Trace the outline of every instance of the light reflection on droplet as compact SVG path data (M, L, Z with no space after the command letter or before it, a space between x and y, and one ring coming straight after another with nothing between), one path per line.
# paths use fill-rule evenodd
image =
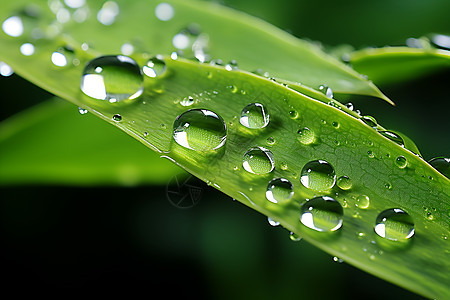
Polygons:
M0 62L0 75L6 77L11 76L14 72L12 68L7 64L1 61Z
M178 33L173 37L172 42L175 48L180 49L182 50L187 48L188 47L190 43L189 38L186 34L182 33Z
M174 14L174 10L172 6L170 4L166 3L161 3L157 5L155 9L155 15L159 20L163 21L167 21L173 18Z
M61 67L63 67L67 65L67 60L63 53L57 52L53 52L51 56L51 60L54 65Z
M20 51L23 55L28 56L30 56L34 54L35 50L35 48L33 44L29 43L25 43L20 46Z
M64 0L64 2L68 7L72 8L76 9L74 8L79 8L84 5L86 1L84 0Z
M134 51L134 46L132 44L128 43L124 43L121 47L121 53L125 55L131 55Z
M104 25L108 26L113 24L120 11L119 7L117 3L113 1L108 1L104 3L102 7L97 14L97 20Z
M4 21L2 25L2 28L5 33L10 36L14 37L18 37L22 35L24 30L23 24L21 19L17 16L12 16Z

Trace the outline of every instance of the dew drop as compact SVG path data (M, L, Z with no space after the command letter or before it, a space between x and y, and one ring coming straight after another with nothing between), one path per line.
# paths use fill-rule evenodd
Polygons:
M340 127L340 123L335 121L333 123L332 121L332 126L337 129Z
M267 111L263 105L259 103L252 103L246 106L245 106L241 113L240 119L240 123L244 126L251 129L260 129L266 127L269 123L269 115Z
M0 62L0 75L6 77L8 77L15 73L14 72L12 68L7 64L1 61Z
M346 107L351 111L355 110L354 109L354 105L350 102L349 102L345 104L345 108Z
M174 122L173 127L173 136L175 141L180 145L186 148L199 151L209 151L219 149L225 144L227 135L225 122L220 116L210 110L202 109L191 109L178 116Z
M274 138L272 137L268 137L266 140L266 141L268 145L273 146L275 143L276 142Z
M120 50L123 55L130 55L134 53L134 49L135 50L133 45L129 43L125 43L121 46Z
M450 178L450 158L441 157L437 157L430 160L429 163L430 165L443 175L447 177L448 178Z
M194 102L194 98L190 96L183 98L180 102L181 105L186 107L187 106L191 106Z
M390 183L386 183L385 186L385 187L387 190L391 190L392 189L392 185Z
M300 181L305 187L311 189L315 191L324 191L330 189L334 186L336 181L336 177L335 172L333 168L327 161L321 160L317 160L306 163L301 172L301 177Z
M343 263L344 262L343 259L337 258L339 257L334 256L333 259L334 262Z
M113 120L116 122L118 122L122 121L122 116L120 114L116 114L113 116Z
M225 69L229 71L236 70L238 69L238 65L236 61L237 60L231 60L230 62L225 65Z
M414 234L414 223L412 217L407 213L401 209L396 208L384 210L377 216L375 225L374 230L380 237L395 241L405 241L411 238Z
M328 87L328 86L324 84L325 85L320 85L317 89L329 98L333 98L333 93L332 89Z
M404 147L404 142L402 137L395 133L391 131L378 131L380 134L394 142L403 147Z
M88 113L88 110L81 107L78 107L78 112L82 115L84 115Z
M298 133L297 138L300 143L304 145L309 145L315 142L316 140L316 138L314 132L310 129L306 127L303 127L305 128L299 130L297 133Z
M369 158L374 158L375 156L376 155L372 152L374 151L369 150L367 153Z
M398 156L395 161L396 166L399 168L404 169L407 165L407 159L403 156Z
M275 163L274 162L274 158L272 152L262 147L254 147L245 152L243 159L243 167L247 172L258 175L270 173L274 168Z
M79 64L79 60L75 60L75 53L73 49L69 47L65 46L64 47L60 47L55 51L53 52L51 56L51 60L54 65L58 67L64 67L68 65L69 64Z
M143 68L143 73L148 76L152 78L155 78L160 76L165 73L166 69L166 64L161 56L156 56L152 58L151 58Z
M368 196L364 195L361 195L357 197L355 205L359 208L364 209L368 208L370 204L370 198Z
M119 6L116 2L112 1L106 1L98 12L97 15L97 20L102 24L108 26L112 25L115 21L117 16L118 16L120 11Z
M267 187L266 194L266 199L273 203L283 203L291 199L294 193L292 184L289 180L282 178L277 178L270 181Z
M28 56L30 56L34 54L35 50L35 46L33 44L29 43L25 43L20 46L20 51L23 55Z
M141 95L143 91L143 76L139 66L134 60L126 56L118 55L119 56L112 55L110 56L101 56L90 61L84 68L80 86L82 91L88 96L101 100L106 100L112 103L121 101L134 99Z
M289 117L292 119L297 119L299 116L298 112L295 110L290 110L289 113Z
M168 21L172 19L174 15L174 9L171 4L165 3L161 3L157 5L155 9L155 15L159 20L164 21Z
M373 128L377 128L378 125L376 119L374 117L370 116L366 115L368 116L365 116L361 117L361 120L367 125Z
M289 235L290 240L295 241L293 242L297 242L301 241L302 238L293 232L290 232Z
M326 196L320 196L312 199L302 204L301 208L300 219L301 223L311 229L321 232L332 232L337 230L342 227L343 221L343 208L337 201L330 197Z
M339 188L343 190L348 190L352 188L352 183L351 179L347 176L346 177L345 175L338 178L336 183Z
M2 24L2 28L4 32L8 35L12 37L18 37L22 35L24 30L24 28L22 20L19 16L12 16L5 20Z
M279 226L280 224L280 222L276 221L269 217L268 218L268 222L271 226L276 227L274 226Z

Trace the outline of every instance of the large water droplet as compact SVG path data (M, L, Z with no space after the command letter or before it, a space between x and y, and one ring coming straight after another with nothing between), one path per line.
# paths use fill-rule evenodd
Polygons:
M403 147L404 147L404 142L401 136L400 137L397 133L390 131L378 131L380 134L387 138Z
M313 131L306 127L305 127L302 129L298 130L297 134L298 132L297 138L299 141L301 143L305 145L309 145L315 142L317 140Z
M342 227L343 219L343 208L337 201L330 197L326 196L321 196L312 199L302 204L301 208L300 219L301 223L311 229L321 232L330 232L335 231Z
M336 179L335 171L331 165L327 161L321 160L317 160L306 163L301 172L301 183L306 187L313 190L318 191L324 191L330 189L334 186Z
M259 103L252 103L246 106L245 106L241 113L240 119L240 123L244 126L251 129L260 129L266 127L269 123L269 115L263 105Z
M436 157L438 158L434 158L429 161L429 164L439 172L448 178L450 178L450 158L440 157Z
M175 141L180 145L186 148L199 151L208 151L215 150L223 146L226 142L227 132L224 120L218 115L210 110L202 109L191 109L178 116L174 122L173 127L173 136Z
M273 154L269 150L262 147L253 147L246 152L243 157L243 167L247 172L258 175L270 173L274 168L275 162L274 164L274 159Z
M162 58L161 56L156 56L152 58L151 58L143 68L143 73L152 78L154 78L162 75L166 70L166 64Z
M378 125L376 119L373 117L368 115L366 116L361 117L361 119L364 123L373 128L377 128Z
M395 161L395 163L397 167L402 169L406 167L407 165L407 159L403 156L398 156Z
M134 99L141 95L143 91L143 76L139 65L132 59L126 56L119 55L117 56L103 56L93 59L85 66L81 81L81 89L86 95L99 100L106 100L112 103L121 101Z
M266 193L266 197L270 202L277 203L282 203L287 201L291 199L294 193L292 184L289 180L282 178L277 178L270 181L267 187Z
M343 190L348 190L352 188L352 183L351 179L347 176L346 177L345 175L338 178L336 183L339 188Z
M401 209L397 208L389 209L382 212L377 216L374 231L380 236L387 239L395 241L405 241L411 238L414 234L414 223L412 217L407 213Z

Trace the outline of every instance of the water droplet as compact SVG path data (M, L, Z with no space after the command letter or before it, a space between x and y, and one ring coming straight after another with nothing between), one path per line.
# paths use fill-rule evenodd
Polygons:
M231 85L227 86L228 90L229 88L234 95L237 91L238 93L238 88L234 85Z
M375 156L376 155L372 152L374 151L369 150L367 153L369 158L374 158Z
M447 177L448 178L450 178L450 158L441 157L437 157L430 160L429 163L430 165L443 175Z
M290 118L293 119L297 119L299 116L298 112L295 110L290 110L289 113Z
M61 67L67 66L69 63L72 64L79 64L79 60L75 60L75 53L73 49L69 47L65 46L64 47L60 47L55 51L52 53L51 58L52 63L56 66Z
M121 46L120 50L123 55L127 55L128 56L134 53L134 46L130 43L125 43Z
M387 190L391 190L392 189L392 185L390 183L386 183L385 186L385 187Z
M194 101L193 97L189 96L184 98L180 101L180 103L181 105L187 107L185 106L189 106L193 104L194 102Z
M339 188L343 190L348 190L352 188L352 183L351 179L347 176L346 177L345 175L338 178L336 183Z
M174 47L180 50L183 50L183 56L190 58L194 58L201 62L205 62L209 60L209 55L207 54L207 50L209 42L209 37L207 34L201 33L201 29L198 24L192 23L175 35L172 40Z
M404 142L402 138L402 137L395 133L391 131L378 131L380 134L394 142L403 147L404 147Z
M324 84L325 85L320 85L318 88L318 90L324 94L329 98L333 98L333 93L332 89L328 87L328 86Z
M431 212L427 212L426 217L428 220L433 220L434 218L433 214Z
M74 9L82 7L87 2L84 0L64 0L64 3L69 7Z
M81 107L78 107L78 112L82 115L84 115L88 113L88 110Z
M274 162L274 158L272 152L262 147L253 147L246 152L243 157L243 167L247 172L258 175L270 173L274 168L275 163Z
M86 65L83 71L83 75L81 81L81 89L86 95L99 100L106 100L112 103L121 101L134 99L141 95L143 91L143 76L139 65L132 59L126 56L119 55L117 56L103 56L93 59Z
M333 123L332 121L332 126L337 129L340 127L340 123L335 121Z
M157 5L155 9L155 15L159 20L164 21L168 21L172 19L174 15L174 9L171 4L165 3L161 3Z
M290 240L295 241L293 242L297 242L301 241L302 238L293 232L290 232L289 235Z
M301 208L300 219L301 223L311 229L321 232L330 232L335 231L342 227L343 219L343 208L337 201L330 197L326 196L319 196L321 197L316 197L302 204Z
M14 37L18 37L22 35L24 30L24 28L22 20L19 16L12 16L5 20L2 24L2 28L5 33L10 36Z
M251 129L258 129L266 127L269 123L269 115L265 108L262 104L258 103L252 103L246 106L245 106L241 113L240 119L240 123L244 126Z
M395 161L395 163L397 167L402 169L406 167L407 165L407 159L403 156L398 156Z
M102 24L108 26L113 24L120 11L119 6L116 2L112 1L108 1L103 4L102 8L98 11L97 16L97 20Z
M34 54L35 50L35 48L33 44L29 43L25 43L20 46L20 51L23 55L28 56L30 56Z
M346 107L351 111L353 111L354 107L354 105L350 102L349 102L345 104L345 108Z
M113 120L116 122L118 122L122 121L122 116L120 114L116 114L113 116Z
M361 119L364 123L373 128L377 128L378 125L376 119L373 117L368 115L366 116L361 117Z
M143 73L152 78L158 77L162 75L166 70L166 64L161 56L158 55L150 59L147 63L143 68Z
M433 34L435 35L431 36L431 41L434 46L445 50L450 50L450 37L449 35L437 34Z
M387 239L395 241L405 241L411 238L414 234L414 225L412 217L407 213L401 209L397 208L389 209L382 212L377 216L374 231L380 236Z
M327 161L321 160L317 160L306 163L301 172L301 178L300 180L303 185L308 188L317 191L324 191L332 188L336 181L336 177L335 172L333 168Z
M304 128L298 131L297 140L298 138L299 142L305 145L309 145L315 142L317 140L313 131L306 127L304 127Z
M344 262L343 259L337 258L339 257L334 256L333 259L334 262L343 263Z
M236 70L238 69L238 65L236 61L237 60L231 60L230 62L225 65L225 69L229 71Z
M7 64L1 61L0 62L0 75L6 77L10 76L15 73L14 72L12 68Z
M275 140L273 137L268 137L266 141L269 146L270 144L270 146L274 145L276 141Z
M279 226L280 224L280 222L276 221L269 217L268 218L268 222L270 225L276 227L274 226Z
M186 148L199 151L209 151L218 149L225 144L227 135L225 122L220 116L210 110L202 109L191 109L178 116L174 122L173 127L173 136L175 141L180 145Z
M355 205L359 208L364 209L368 208L370 204L370 200L368 196L364 195L361 195L357 197Z
M282 203L287 201L291 199L294 193L292 184L289 180L282 178L277 178L270 181L267 187L266 193L266 197L270 202L275 203Z

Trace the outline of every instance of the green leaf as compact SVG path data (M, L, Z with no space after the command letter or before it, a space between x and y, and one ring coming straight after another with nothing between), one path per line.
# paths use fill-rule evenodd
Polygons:
M168 21L162 21L156 18L154 13L157 2L133 1L118 1L120 12L115 23L109 26L102 25L95 17L104 1L89 1L91 17L81 23L71 21L66 24L64 32L70 32L69 38L81 43L85 42L101 53L120 53L121 47L124 43L130 43L138 52L150 52L154 54L166 54L176 50L172 43L173 36L192 23L199 26L206 42L207 52L213 59L221 59L225 62L236 59L241 69L252 71L260 69L274 77L284 78L294 84L299 83L316 88L322 84L327 84L335 93L359 94L377 97L390 101L371 82L364 79L349 67L327 55L314 45L299 39L263 21L214 3L205 2L168 0L174 9L174 17ZM1 37L1 50L5 60L11 62L11 54L5 54L17 47L16 42L2 32ZM11 15L11 7L21 8L20 3L14 5L6 4L2 14L2 21ZM40 7L42 19L52 20L56 17L49 12L47 7ZM54 50L63 44L61 40ZM22 5L28 1L21 1Z
M79 64L62 68L52 66L48 60L52 51L58 47L54 41L39 42L38 51L31 57L21 57L15 52L13 39L6 39L0 45L9 63L21 74L58 95L86 108L92 113L113 124L146 145L221 191L279 222L286 228L320 248L368 272L428 297L450 297L447 272L449 265L447 240L449 232L448 204L450 196L449 180L437 172L421 158L383 136L349 111L311 98L274 81L239 70L229 71L222 67L198 63L182 59L172 60L167 56L163 57L167 70L155 79L144 75L144 93L135 100L112 103L89 98L80 91L79 84L83 66L98 54L82 51L76 43L72 43ZM300 222L300 211L316 196L332 196L343 209L343 226L332 233L316 232ZM412 217L416 235L406 243L387 241L374 232L375 220L382 211L394 208L402 209ZM186 146L199 149L218 148L214 151L195 151L182 146L173 140L173 124L182 113L194 108L213 111L226 123L226 142L221 147L223 129L202 119L202 126L185 126L189 142ZM337 177L348 176L352 183L350 189L336 186L330 176L316 176L316 191L306 187L300 181L300 174L305 165L317 160L323 160L330 164ZM262 129L250 129L241 125L239 118L244 107L255 102L264 105L270 116L270 123ZM294 196L283 203L274 203L266 199L266 193L270 180L280 177L289 180L293 186ZM244 154L254 147L263 147L272 152L274 163L273 171L263 155L245 156L255 173L271 172L262 175L251 174L243 161ZM115 88L127 90L131 87L124 82L136 80L120 71L109 78L116 81ZM320 226L330 226L339 218L335 212L328 220L326 213ZM147 63L148 55L138 53L132 57L142 66ZM315 138L297 139L306 126ZM394 222L392 226L401 232L406 227L400 222Z
M371 48L353 52L350 56L350 62L355 70L363 74L367 75L369 79L380 85L395 84L422 77L434 72L450 68L450 51L434 49L423 49L404 47L387 47L383 48Z
M52 99L17 115L1 123L0 128L0 185L25 184L56 184L89 186L100 185L120 185L133 186L139 184L166 184L173 176L183 173L181 169L166 161L121 132L90 114L80 115L74 105L58 100Z

